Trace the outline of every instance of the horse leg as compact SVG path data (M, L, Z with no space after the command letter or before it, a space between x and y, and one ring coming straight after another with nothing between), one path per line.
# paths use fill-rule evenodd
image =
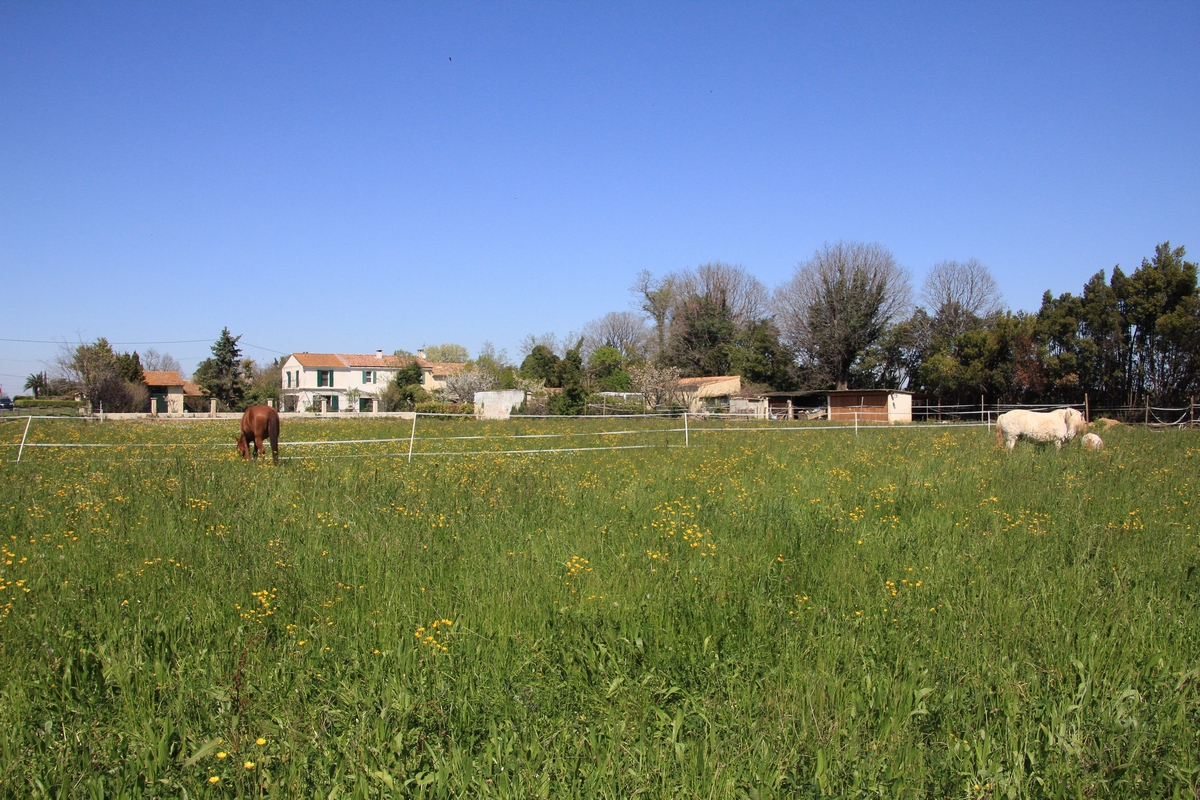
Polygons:
M265 450L262 432L255 431L255 458L257 458L260 453L265 455Z
M273 463L277 464L278 460L279 419L277 415L272 415L268 421L268 433L273 455Z

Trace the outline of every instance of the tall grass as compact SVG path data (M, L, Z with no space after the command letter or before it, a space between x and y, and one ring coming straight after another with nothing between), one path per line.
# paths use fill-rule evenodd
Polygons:
M415 459L378 455L407 445L282 446L282 455L311 456L274 465L235 460L232 423L101 424L34 422L29 441L198 443L169 449L26 449L21 463L0 466L0 791L9 796L118 797L400 796L593 797L1196 797L1200 778L1200 641L1197 471L1200 437L1188 432L1108 431L1103 453L1025 447L1006 457L981 429L691 433L691 447L542 455L420 456L465 448L464 439L419 441ZM573 446L680 443L673 423L527 422L488 425L422 419L418 436L598 431L635 424L660 429L636 435L575 437ZM287 424L287 440L404 437L408 423ZM475 449L514 450L558 440L466 440Z

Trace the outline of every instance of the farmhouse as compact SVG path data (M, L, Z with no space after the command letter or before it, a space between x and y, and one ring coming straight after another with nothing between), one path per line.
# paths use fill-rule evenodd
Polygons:
M864 389L860 390L837 390L827 392L829 419L833 421L886 422L913 422L915 409L917 418L925 418L932 396L902 390L886 389Z
M462 363L431 362L424 359L424 351L419 351L417 356L396 357L377 349L374 354L339 354L293 353L284 360L281 370L281 383L283 411L378 411L378 395L389 383L396 371L416 362L422 369L420 386L430 392L444 388L446 379L464 368Z
M150 397L150 405L149 409L151 414L184 414L184 398L188 396L197 397L202 396L202 391L198 385L181 377L177 371L165 371L143 370L143 381L149 389Z
M712 412L719 413L729 413L732 399L741 392L741 376L734 375L685 378L678 380L678 390L681 401L690 413Z

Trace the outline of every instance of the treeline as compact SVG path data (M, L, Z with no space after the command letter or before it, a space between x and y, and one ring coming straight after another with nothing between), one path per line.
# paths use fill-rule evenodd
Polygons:
M676 377L739 374L750 390L817 391L833 388L899 388L939 395L948 403L1007 402L1080 402L1086 392L1097 404L1179 404L1200 393L1200 305L1196 264L1185 261L1185 249L1164 242L1129 276L1117 265L1109 278L1099 270L1078 294L1046 295L1037 313L1005 309L996 281L979 261L945 261L934 266L914 299L909 276L882 246L842 241L822 248L798 267L787 282L771 291L742 268L716 262L659 277L643 271L632 288L636 311L609 312L562 342L552 335L526 337L521 362L507 382L520 378L580 391L648 391Z
M420 371L413 363L378 394L383 410L395 410L470 403L476 391L496 388L529 390L549 413L580 414L597 392L638 393L652 405L670 402L679 378L737 374L747 390L813 392L834 388L897 388L938 395L947 403L1004 403L1081 402L1086 393L1094 405L1182 405L1200 393L1200 302L1196 264L1185 260L1185 249L1164 242L1128 276L1119 266L1097 272L1078 293L1046 294L1037 312L1007 310L992 274L976 260L941 262L932 268L915 298L908 273L882 245L841 242L825 246L797 266L790 279L771 291L743 268L717 262L661 276L643 270L632 287L633 309L610 312L565 337L548 334L526 336L516 362L487 342L473 360L462 345L447 343L426 348L428 360L465 362L465 369L447 379L445 389L428 394L419 384ZM55 378L29 376L32 391L73 391L110 410L140 410L149 403L140 375L149 355L155 369L179 369L171 356L116 352L103 340L64 349ZM280 396L280 364L261 368L241 355L237 338L224 328L209 357L198 366L193 379L224 408L236 410Z

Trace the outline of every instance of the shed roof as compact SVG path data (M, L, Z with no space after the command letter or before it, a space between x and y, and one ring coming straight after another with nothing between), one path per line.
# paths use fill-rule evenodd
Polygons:
M167 371L143 370L143 381L147 386L156 387L160 387L185 386L185 381L177 371Z

